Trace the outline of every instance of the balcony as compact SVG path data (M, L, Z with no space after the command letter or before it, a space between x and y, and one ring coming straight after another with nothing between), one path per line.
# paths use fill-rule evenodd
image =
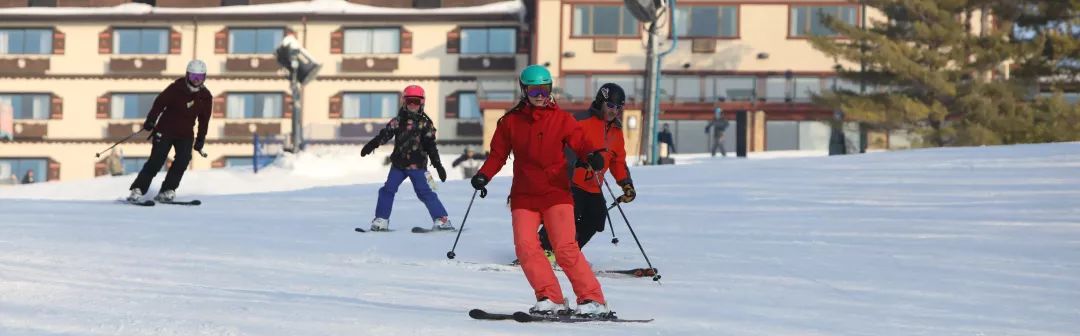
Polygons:
M281 67L273 57L261 57L257 56L239 57L233 56L226 59L225 70L229 72L269 73L276 73Z
M397 57L361 57L359 58L343 58L341 65L341 72L391 72L398 69L399 62Z
M6 58L0 59L0 73L28 75L42 75L50 69L50 58L36 58L18 57L16 58Z
M457 68L461 71L517 71L517 60L514 55L502 56L459 56Z
M111 58L108 65L109 71L115 73L162 73L166 68L166 59L162 58L155 58L138 57L134 58Z

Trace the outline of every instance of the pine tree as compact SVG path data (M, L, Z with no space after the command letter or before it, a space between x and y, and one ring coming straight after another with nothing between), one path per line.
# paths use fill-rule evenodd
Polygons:
M986 109L1000 108L1003 97L984 95L989 91L1002 89L997 87L984 88L992 79L992 73L1014 54L1016 47L1008 42L1008 32L998 29L989 29L989 23L977 31L971 29L975 24L989 22L988 15L998 3L987 0L863 0L868 8L884 13L888 21L872 20L865 29L828 17L821 18L825 24L847 38L843 39L815 37L810 40L813 46L828 55L844 60L849 66L841 66L837 76L851 82L864 83L873 90L863 94L849 91L826 93L817 98L817 102L843 110L848 118L881 128L909 130L921 135L924 145L939 146L957 144L959 122L968 112L997 116ZM859 62L866 65L867 71L859 72ZM970 138L975 132L964 131L964 136Z

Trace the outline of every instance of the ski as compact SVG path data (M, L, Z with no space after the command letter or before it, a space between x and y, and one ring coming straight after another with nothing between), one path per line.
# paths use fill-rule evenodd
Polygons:
M492 313L479 309L473 309L469 311L469 316L474 319L483 320L512 320L523 323L532 322L558 322L567 323L590 322L614 322L645 323L652 322L654 319L621 319L617 317L605 318L593 318L579 317L568 315L539 316L519 311L511 314L499 313Z
M626 275L634 277L648 277L655 276L658 272L658 270L654 268L634 268L636 269L614 270L600 270L595 272L598 274L605 274L622 275Z
M173 205L193 206L197 206L202 204L200 200L193 200L189 201L158 201L157 203Z
M356 232L364 233L369 232L391 232L396 231L392 229L382 230L369 230L358 227L357 227L353 230Z
M434 229L421 227L417 226L418 227L413 227L411 230L412 233L422 233L441 232L457 232L457 229L451 230L436 230Z
M469 316L474 319L485 320L510 320L514 319L513 314L489 313L483 310L479 309L473 309L469 311Z
M590 322L617 322L640 323L645 323L652 322L654 319L621 319L617 317L602 317L596 318L580 317L569 315L563 315L541 316L534 315L524 312L519 311L512 314L514 321L525 323L530 322L558 322L567 323Z
M124 204L128 204L138 206L154 206L155 202L151 200L139 201L118 200L118 203Z

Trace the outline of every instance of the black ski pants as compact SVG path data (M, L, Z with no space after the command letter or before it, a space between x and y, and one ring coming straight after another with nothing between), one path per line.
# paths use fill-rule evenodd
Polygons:
M576 187L571 187L574 200L575 223L576 231L576 238L579 248L583 248L592 237L598 232L604 231L607 214L607 205L603 194L597 193L596 194L585 191ZM539 234L541 245L545 250L552 250L551 244L548 240L546 229L541 228Z
M176 139L164 138L156 134L153 138L152 150L149 158L143 166L134 182L129 189L138 188L144 193L148 191L152 180L161 169L164 164L171 149L175 148L175 156L171 166L168 170L165 180L163 182L160 190L173 190L177 189L192 157L193 143L193 139Z

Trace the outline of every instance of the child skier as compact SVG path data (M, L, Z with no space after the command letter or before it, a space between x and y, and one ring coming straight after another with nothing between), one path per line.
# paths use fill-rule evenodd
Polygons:
M552 81L550 73L543 66L531 65L522 70L519 81L524 97L500 119L492 139L488 159L471 181L482 197L486 196L486 185L505 164L509 154L514 154L513 177L510 198L515 251L527 279L535 293L536 303L529 312L538 315L566 314L570 312L554 272L545 257L536 234L540 221L544 221L559 264L571 282L576 296L577 308L573 311L574 315L589 317L609 317L610 313L597 278L575 242L573 203L563 150L567 145L594 170L603 168L603 158L599 150L589 142L571 114L564 111L551 99Z
M379 146L394 140L394 148L390 157L391 166L385 185L380 188L376 209L376 215L370 227L371 231L388 231L394 198L399 186L406 177L410 179L418 198L424 203L433 219L433 230L456 230L449 220L447 212L435 193L430 187L427 181L427 163L429 159L436 170L441 181L446 182L446 173L440 159L435 140L436 131L430 119L424 112L425 92L420 86L410 85L404 89L397 117L393 118L378 134L362 148L361 156L368 156Z

